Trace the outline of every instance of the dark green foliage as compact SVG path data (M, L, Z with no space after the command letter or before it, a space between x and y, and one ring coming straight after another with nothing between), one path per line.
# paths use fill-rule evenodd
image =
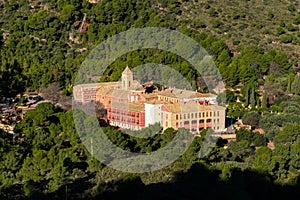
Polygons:
M243 123L264 129L265 135L241 129L237 133L236 142L211 138L209 140L217 143L203 159L198 158L203 146L206 130L202 132L202 137L195 137L191 146L181 157L169 166L160 170L143 174L129 174L117 171L105 166L91 155L83 145L74 127L73 110L66 113L58 111L52 104L46 103L38 105L36 109L26 112L24 120L17 125L14 131L15 137L0 130L0 199L117 199L130 197L134 199L191 199L196 197L211 198L213 193L216 199L269 198L286 198L288 194L298 195L300 161L299 123L299 100L295 97L292 102L281 97L285 91L295 95L300 94L299 77L295 76L297 67L294 51L298 37L295 32L298 31L299 17L296 11L297 5L287 5L283 15L281 9L272 10L273 2L263 1L261 6L252 1L236 2L226 1L226 5L216 1L203 2L165 0L153 1L103 0L96 4L92 4L85 0L58 1L6 1L0 4L0 55L0 96L12 97L29 89L37 90L45 88L54 82L66 93L70 95L77 70L90 51L98 44L111 36L131 28L152 27L165 27L180 31L193 38L203 46L213 58L228 89L238 89L237 84L245 85L238 94L228 90L217 98L220 103L229 102L227 115L235 119L243 117ZM101 81L118 81L125 66L134 67L150 62L166 64L179 72L193 85L193 89L205 90L205 85L196 71L189 63L180 57L167 52L154 49L144 49L131 52L117 59L107 70ZM141 138L132 136L111 127L103 128L110 140L122 149L134 152L151 152L167 146L178 132L170 128L162 132L159 126L155 125L137 133L153 137ZM271 150L266 147L266 139L275 142L275 149ZM296 184L296 186L277 186L273 182ZM79 32L84 13L87 17L83 29ZM82 122L86 125L94 122L91 117ZM250 107L260 111L248 113ZM277 45L278 40L289 45ZM264 86L264 94L259 90L260 86ZM252 8L264 8L254 12ZM260 37L260 31L268 36ZM105 113L99 112L99 116L105 117ZM275 95L277 99L273 100L269 97ZM283 7L281 2L277 2L279 7ZM215 73L207 70L208 75ZM261 104L258 98L262 95ZM241 102L236 102L238 96Z
M236 132L236 141L239 142L244 140L249 142L249 144L257 147L262 146L266 146L266 137L264 135L254 132L243 129L240 129L240 130Z
M94 158L90 154L82 145L75 130L72 117L74 110L66 113L59 112L50 104L46 103L39 106L25 117L16 130L25 141L15 143L9 134L1 133L0 146L1 159L0 196L6 198L12 195L13 188L21 182L19 190L13 193L14 197L33 199L34 198L45 198L58 199L65 195L67 190L70 198L82 199L93 196L106 197L119 197L132 192L140 197L139 191L163 180L166 184L177 183L178 178L186 176L179 175L181 171L184 173L193 169L197 170L204 166L210 166L210 173L214 173L223 180L216 183L221 184L226 180L231 185L230 181L235 177L234 169L254 169L265 172L265 176L278 181L294 180L295 176L288 175L288 171L299 169L299 159L297 159L300 144L297 135L299 128L297 124L286 126L276 137L276 148L272 151L265 147L259 147L267 145L265 135L242 129L236 132L237 136L236 142L227 144L227 140L210 138L216 143L203 159L199 159L199 153L204 145L207 130L202 131L201 137L195 137L190 147L179 159L164 169L149 173L134 175L116 171L106 167ZM163 147L169 143L178 132L167 128L162 134L160 126L156 124L138 132L134 133L122 132L111 127L103 128L105 133L113 143L125 150L136 152L151 152ZM282 106L289 107L286 112L295 113L297 109L290 109L293 104L282 102ZM145 138L133 137L135 133L152 137ZM239 176L246 175L244 170ZM37 115L42 111L44 115ZM172 195L168 191L165 195ZM78 189L78 184L83 185ZM250 116L256 116L253 112ZM41 120L35 119L41 116ZM40 123L44 125L40 129ZM202 179L197 181L200 184ZM130 186L137 187L134 189Z
M252 111L253 112L248 112L244 114L243 119L242 117L243 124L247 125L251 125L250 126L255 128L256 127L258 126L260 118L261 118L260 114L258 112Z
M289 5L287 6L289 7L287 7L290 12L295 12L296 10L295 6L291 4Z
M28 3L16 4L9 2L3 7L5 11L1 15L3 19L3 33L9 33L9 37L4 40L5 48L0 48L0 52L2 56L0 81L4 87L0 90L0 95L11 96L23 92L27 89L42 89L54 82L58 83L65 93L70 93L73 82L75 78L75 73L86 56L98 43L115 34L133 27L157 26L159 27L178 28L171 15L181 15L184 6L178 1L165 1L157 3L169 12L164 15L152 8L150 2L128 1L115 0L113 4L106 0L93 5L85 1L81 2L75 1L71 3L64 1L44 3L39 1L28 6ZM214 36L204 33L199 33L196 29L212 26L218 29L223 27L224 20L217 19L223 11L205 3L207 11L213 18L210 23L202 18L194 19L190 29L188 24L179 24L181 32L195 38L213 57L227 86L232 87L239 83L246 83L250 81L257 81L262 84L262 76L267 75L269 66L273 63L284 69L283 74L289 69L283 66L291 66L266 52L254 45L242 47L241 54L233 59L225 42ZM106 76L102 76L101 81L118 80L122 67L127 65L134 67L149 62L168 64L187 78L195 89L203 90L206 86L198 80L201 75L196 73L189 64L169 53L151 50L146 50L135 53L129 53L115 62L107 71ZM84 14L86 14L86 26L79 32ZM247 14L236 13L239 19L246 19ZM245 23L238 26L243 29L249 26ZM48 9L36 9L43 6ZM290 36L286 42L291 42ZM86 47L87 51L80 53ZM25 10L30 7L30 11ZM289 62L287 58L284 62Z
M222 93L217 96L217 100L219 104L226 104L234 102L236 102L237 99L233 91L228 90L224 90L226 91Z
M278 27L276 30L277 35L281 35L285 33L285 31L282 27Z
M280 41L284 43L291 43L293 40L294 39L292 35L286 34L285 35L281 35L280 37Z
M281 132L276 136L275 141L278 144L293 144L298 140L300 131L300 125L298 124L290 124L292 125L285 126Z
M88 52L92 49L101 41L112 35L125 30L135 24L136 27L149 26L165 26L166 23L157 15L155 10L151 8L149 2L116 1L112 4L108 1L102 1L97 4L91 4L86 1L81 2L77 1L72 3L64 1L57 2L33 2L30 6L28 2L15 6L14 2L9 2L5 3L1 17L2 30L9 36L4 40L5 48L0 48L1 59L0 76L1 87L0 95L8 96L12 96L23 92L27 89L41 89L53 82L58 82L65 92L69 90L73 83L75 77L75 73L84 59ZM84 14L85 12L87 16L85 24L81 33L79 31ZM80 53L85 47L87 51ZM87 29L84 28L89 25Z
M297 25L299 25L300 23L300 17L296 17L294 20L294 24Z
M193 24L194 28L206 28L206 26L205 22L204 22L199 19L195 19L192 24Z
M291 84L291 91L294 95L295 94L299 95L300 93L300 78L299 76L295 76L295 77Z
M268 106L267 98L265 93L264 92L262 99L261 107L264 109L266 109Z

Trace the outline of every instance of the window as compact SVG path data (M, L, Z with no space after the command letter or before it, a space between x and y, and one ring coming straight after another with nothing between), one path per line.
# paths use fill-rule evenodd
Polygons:
M177 121L176 123L176 128L178 128L178 124L179 125Z
M194 116L193 112L192 114L191 112L191 118L195 117Z
M197 124L197 120L192 120L191 123L193 124Z
M200 122L198 123L204 123L204 120L202 119L198 121Z
M176 113L176 120L178 120L178 115Z
M189 125L189 121L184 121L184 125Z
M184 119L186 119L186 114L184 114Z

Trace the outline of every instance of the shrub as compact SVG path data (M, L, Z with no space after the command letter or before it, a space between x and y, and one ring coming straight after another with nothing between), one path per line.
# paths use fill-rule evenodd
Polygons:
M195 19L193 22L194 29L195 28L206 28L206 25L204 21L203 23L203 21L199 19Z
M284 43L291 43L293 40L293 36L291 35L281 35L280 37L280 41Z
M212 17L214 17L218 16L218 12L213 8L211 8L208 10L208 14Z
M251 111L253 112L249 112L245 113L242 119L243 123L246 125L250 125L252 127L257 127L259 123L259 121L261 117L258 113L259 112Z
M233 45L239 45L240 43L240 41L238 40L234 40L233 43Z
M289 25L286 27L288 31L294 32L299 30L299 28L290 24L291 25Z
M289 4L288 9L290 12L295 12L296 10L295 6L294 5L290 5Z
M277 35L281 35L285 33L285 31L282 27L278 27L277 29L276 27L276 33Z
M217 28L221 26L221 22L219 20L213 19L211 22L213 28Z
M299 25L300 23L300 16L298 17L296 17L293 22L295 25Z

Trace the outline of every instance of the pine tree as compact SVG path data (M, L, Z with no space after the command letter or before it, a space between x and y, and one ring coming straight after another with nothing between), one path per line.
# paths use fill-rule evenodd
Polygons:
M289 74L287 80L287 92L291 92L291 86L294 79L294 75L293 74Z
M261 107L264 109L268 108L267 107L267 98L265 93L263 94L262 103Z
M261 105L259 104L261 103L258 96L257 98L256 96L256 105L258 109Z
M249 86L247 86L245 92L245 106L247 107L249 104Z
M294 94L300 94L300 77L299 76L295 76L295 78L292 84L291 85L291 92Z
M255 91L253 86L252 89L250 97L250 102L251 108L255 108L256 103L255 96Z

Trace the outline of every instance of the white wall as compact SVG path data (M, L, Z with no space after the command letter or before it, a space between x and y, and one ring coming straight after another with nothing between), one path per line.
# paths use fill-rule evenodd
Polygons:
M162 117L161 119L162 111L161 109L162 105L160 104L152 104L144 103L145 105L145 127L147 127L152 124L158 123L162 124Z

